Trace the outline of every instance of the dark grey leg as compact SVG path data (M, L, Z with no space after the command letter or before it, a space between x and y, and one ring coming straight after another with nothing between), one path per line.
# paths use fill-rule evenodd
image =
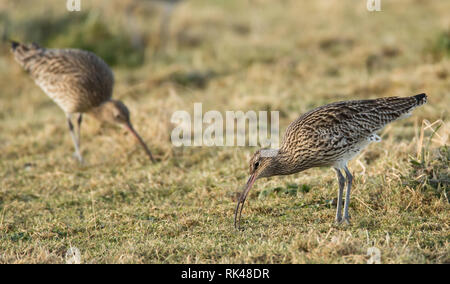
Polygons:
M345 200L344 211L344 218L343 222L347 223L345 224L350 224L350 218L348 213L348 209L350 201L350 196L352 183L353 177L349 170L347 166L345 166L344 169L347 179L347 188Z
M335 170L337 174L339 185L339 189L337 203L337 209L336 214L335 223L338 224L342 222L342 203L343 191L345 184L345 179L340 170L341 169L335 168Z
M80 132L83 115L84 114L80 113L79 114L77 122L78 123L77 134L77 142L78 148L80 148L80 144L81 138Z

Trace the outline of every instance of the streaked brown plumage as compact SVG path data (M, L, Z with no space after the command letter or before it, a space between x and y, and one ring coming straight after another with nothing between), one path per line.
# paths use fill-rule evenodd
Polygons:
M348 207L350 200L350 191L353 177L347 167L348 161L355 157L359 152L372 142L378 142L382 139L375 133L389 123L410 115L411 110L427 102L427 97L424 93L410 97L390 97L371 100L344 101L334 103L317 108L302 115L288 126L284 136L282 144L279 150L258 150L250 160L250 177L238 201L235 212L235 227L238 226L244 203L251 188L256 179L270 176L294 174L313 167L319 167L330 166L335 168L339 182L339 188L336 218L337 223L349 223ZM343 220L341 215L343 189L347 181L347 187ZM341 172L342 168L346 174L346 179Z
M120 101L112 99L114 77L110 68L101 58L90 52L76 49L45 49L36 44L25 45L12 41L12 51L17 62L28 72L35 82L66 114L70 132L75 146L75 155L82 163L82 157L79 150L80 140L80 130L83 113L89 113L100 120L112 123L117 123L127 128L136 138L143 147L150 159L154 162L153 156L145 143L134 129L130 121L129 112L126 106ZM73 114L79 114L77 135L75 135L71 119Z

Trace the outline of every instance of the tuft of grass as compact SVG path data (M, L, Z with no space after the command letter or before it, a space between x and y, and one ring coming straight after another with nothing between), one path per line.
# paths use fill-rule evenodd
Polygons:
M48 39L49 46L59 47L63 46L82 49L91 51L102 57L109 65L113 66L118 65L128 67L137 67L143 64L145 55L145 49L141 48L133 47L131 38L125 30L117 27L113 27L102 19L98 13L91 13L86 16L84 21L82 21L78 24L67 26L65 31Z
M449 203L450 175L449 167L450 163L450 153L448 145L443 145L432 150L430 148L431 142L433 138L439 130L444 125L444 121L439 120L431 124L427 122L423 123L419 140L420 142L417 150L418 152L417 158L410 157L410 161L412 169L409 175L404 178L406 184L421 188L426 191L432 191L436 196L441 197L441 194ZM431 129L432 132L424 145L424 129Z
M92 51L104 59L111 66L137 67L143 64L145 57L145 48L137 47L133 46L131 38L126 30L117 25L110 25L101 14L96 12L76 12L73 17L61 16L57 16L51 13L45 16L41 15L20 21L13 21L9 18L2 20L11 23L8 32L14 39L26 42L36 42L45 47L66 48L77 48Z
M431 43L426 49L426 53L431 55L432 59L436 61L442 60L443 58L450 57L450 29L449 29L442 31L433 39Z

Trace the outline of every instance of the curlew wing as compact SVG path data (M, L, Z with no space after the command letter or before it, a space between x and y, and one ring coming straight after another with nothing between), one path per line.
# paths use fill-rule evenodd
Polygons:
M375 133L391 122L406 116L416 107L426 103L426 94L415 95L417 96L403 98L397 97L391 97L372 100L363 100L338 102L323 106L306 113L290 124L286 131L280 151L287 151L292 148L303 154L299 159L306 159L310 156L312 160L317 161L317 166L328 165L338 157L352 151L356 153L376 138Z
M19 44L14 47L13 52L17 61L19 62L35 81L38 86L66 112L70 113L86 111L91 108L99 105L103 102L111 98L114 81L113 74L108 65L100 58L91 52L74 49L45 49L35 45L23 45Z

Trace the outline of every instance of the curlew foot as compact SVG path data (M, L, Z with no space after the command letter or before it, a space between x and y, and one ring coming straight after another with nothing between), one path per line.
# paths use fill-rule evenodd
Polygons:
M72 156L73 156L73 158L77 159L82 166L84 163L84 161L82 157L79 153L75 152L74 152Z
M351 224L349 218L350 217L344 217L344 219L340 218L336 218L334 222L334 225L337 226L345 225L349 225Z

